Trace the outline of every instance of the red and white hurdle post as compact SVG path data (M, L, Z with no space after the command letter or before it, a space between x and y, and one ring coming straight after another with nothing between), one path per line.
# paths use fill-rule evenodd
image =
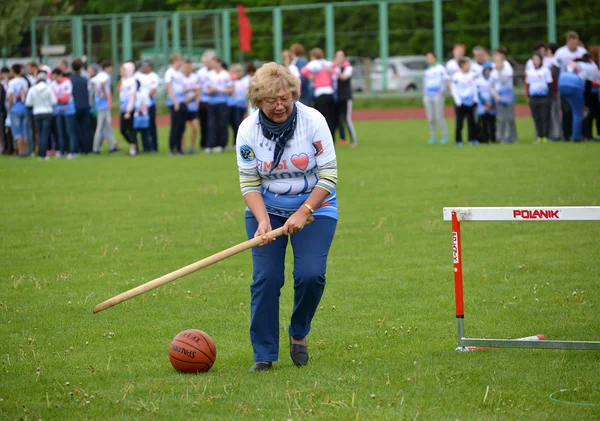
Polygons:
M453 258L455 301L458 337L458 344L457 351L465 352L490 348L534 348L557 349L600 350L600 341L569 341L547 340L541 334L515 339L497 339L465 338L464 314L463 268L460 221L600 221L600 206L572 206L570 207L498 207L444 208L443 212L445 221L452 221L452 238Z

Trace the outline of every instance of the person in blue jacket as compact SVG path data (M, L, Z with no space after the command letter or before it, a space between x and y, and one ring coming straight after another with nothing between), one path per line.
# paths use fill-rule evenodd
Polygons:
M589 61L589 57L585 56L568 64L565 69L560 74L558 81L558 88L561 95L568 103L572 110L572 141L577 142L581 141L584 104L584 98L586 85L586 81L593 81L595 73L595 67Z
M493 69L492 63L488 61L483 64L482 69L482 73L476 81L478 96L478 100L477 108L479 127L480 141L481 143L496 142L496 104L495 99L492 93L492 84L493 82L490 75Z

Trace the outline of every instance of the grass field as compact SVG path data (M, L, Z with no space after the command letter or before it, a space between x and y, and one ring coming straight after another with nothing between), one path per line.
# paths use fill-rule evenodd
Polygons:
M600 144L498 145L474 147L428 146L424 120L358 123L359 149L338 148L340 221L329 260L328 284L309 339L310 365L300 370L289 361L286 335L282 331L281 358L272 372L248 374L253 355L248 337L251 255L244 253L94 316L94 305L120 292L244 240L243 203L238 186L234 153L167 158L165 154L132 158L112 155L46 162L0 158L0 324L0 420L50 420L125 419L296 420L589 420L600 419L600 355L599 351L497 350L456 354L450 225L442 220L443 206L600 205ZM472 337L518 337L544 333L548 339L600 340L600 222L556 223L476 223L463 225L466 331ZM208 374L184 375L174 372L167 357L170 339L186 328L204 329L216 342L218 358ZM292 298L290 258L286 285L282 292L282 329L288 324ZM531 137L532 121L520 120L521 140Z

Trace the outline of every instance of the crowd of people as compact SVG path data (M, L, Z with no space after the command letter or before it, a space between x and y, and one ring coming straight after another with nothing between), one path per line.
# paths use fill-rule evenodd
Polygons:
M438 143L437 128L441 133L440 143L449 143L448 131L444 116L445 93L449 91L453 99L456 121L455 141L458 146L463 145L463 124L467 120L467 134L469 143L475 145L488 142L515 143L518 139L515 118L514 69L506 57L506 50L502 48L494 49L492 57L486 48L479 46L472 48L473 58L466 57L465 44L454 44L452 51L452 58L443 66L433 52L427 53L428 67L424 75L424 104L430 128L430 144ZM596 140L600 140L600 46L590 47L589 53L583 46L576 32L571 31L566 34L566 44L560 48L557 44L540 43L534 46L531 57L525 65L525 94L533 118L535 130L534 141L541 143L564 140L569 141L593 140L593 125L596 121Z
M24 157L37 155L42 160L51 156L73 158L80 154L99 154L104 141L110 154L119 151L112 124L113 90L119 102L120 134L129 145L128 154L134 156L141 152L158 152L157 111L157 96L161 82L150 61L138 62L128 61L120 65L118 83L112 82L113 64L109 61L88 65L76 58L70 65L62 60L55 69L34 62L0 69L0 152ZM455 143L463 145L463 128L466 120L468 143L475 144L492 142L515 143L518 137L515 120L514 70L501 47L491 53L481 45L472 48L473 58L467 57L464 44L454 44L452 57L444 66L432 51L426 55L429 66L424 73L423 90L425 108L430 128L430 144L438 143L437 130L441 132L439 143L449 143L449 136L444 114L445 95L450 94L453 100L456 120ZM254 65L227 64L212 51L205 51L200 69L195 69L192 62L175 53L169 57L170 65L164 76L170 118L169 153L174 155L195 153L197 145L204 153L220 153L231 147L230 128L234 138L243 119L254 111L247 101L247 89L256 69ZM596 138L600 140L600 47L584 48L576 32L567 33L565 46L541 43L535 46L525 69L525 92L534 122L537 143L564 140L592 140L595 119ZM326 60L322 49L313 47L305 58L303 45L295 43L281 53L282 63L300 83L300 103L313 106L324 116L333 138L338 134L339 144L357 147L357 141L352 118L352 68L343 51L337 51L332 61Z
M128 61L121 64L115 90L112 78L114 64L109 61L88 65L76 58L70 65L62 60L55 69L31 61L28 65L14 64L11 69L3 68L0 77L0 152L21 157L37 156L45 161L50 156L73 158L81 154L100 154L104 141L110 153L119 151L112 124L113 91L118 100L120 119L119 129L123 139L129 144L128 155L134 156L141 152L150 153L157 152L159 147L157 127L157 96L161 82L150 61L138 63ZM170 112L169 153L175 155L195 153L197 145L203 153L220 153L234 146L230 139L230 127L235 139L239 125L248 114L254 111L247 102L247 89L256 69L255 65L227 64L210 49L203 54L200 69L195 69L192 62L175 53L169 57L170 66L163 76L167 94L166 102ZM282 63L299 81L301 88L300 102L316 107L325 117L332 136L339 130L339 144L346 144L346 132L352 148L357 146L356 136L352 120L352 91L351 87L352 67L341 50L337 52L333 61L326 60L320 47L310 50L310 61L304 57L304 47L294 43L289 50L282 51Z

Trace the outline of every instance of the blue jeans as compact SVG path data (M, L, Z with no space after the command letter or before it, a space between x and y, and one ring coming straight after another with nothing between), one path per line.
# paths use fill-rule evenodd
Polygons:
M69 153L77 153L77 131L76 126L75 115L69 115L59 114L57 117L57 126L59 145L59 150L61 154L66 154L66 142L68 137Z
M312 224L308 225L300 232L290 236L294 257L294 306L288 331L290 336L296 339L302 339L310 333L311 322L320 302L326 282L325 276L328 253L336 230L337 220L329 217L317 216ZM259 362L270 362L278 360L279 348L279 304L280 290L284 284L285 257L288 240L288 236L282 236L267 246L252 248L253 272L253 282L250 288L251 294L251 313L250 336L254 351L254 361ZM247 211L245 221L248 238L253 238L258 226L257 220ZM286 218L270 215L272 229L276 229L284 225Z
M559 91L561 95L568 103L572 112L572 141L580 141L582 136L582 126L584 102L584 92L579 86L559 85Z
M37 129L39 130L38 143L38 157L46 157L46 154L49 140L52 118L52 114L39 114L34 116L35 124Z

